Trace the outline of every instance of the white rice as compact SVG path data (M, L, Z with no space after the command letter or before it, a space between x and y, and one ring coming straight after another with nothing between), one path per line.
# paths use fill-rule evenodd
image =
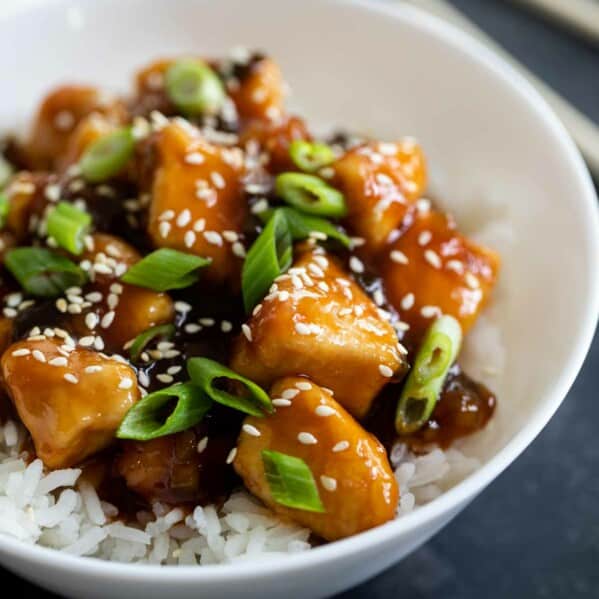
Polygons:
M198 506L188 516L180 508L171 509L160 503L153 504L152 512L139 512L135 522L120 522L117 507L99 499L92 485L83 481L78 482L81 471L75 468L45 472L41 460L37 459L27 465L27 454L20 452L20 446L27 434L20 426L9 420L0 430L0 533L12 536L25 542L54 548L72 555L90 556L113 561L164 564L213 564L255 559L273 558L310 549L309 530L279 520L275 515L244 491L235 492L219 511L214 505ZM391 459L400 488L401 498L397 513L398 517L435 498L448 486L476 469L479 461L467 458L454 448L444 452L437 449L424 456L414 456L401 443L393 448Z

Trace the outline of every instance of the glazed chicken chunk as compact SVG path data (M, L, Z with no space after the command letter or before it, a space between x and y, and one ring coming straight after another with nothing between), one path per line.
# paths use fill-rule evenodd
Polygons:
M327 391L302 377L289 377L276 382L271 390L272 398L288 398L284 405L280 402L274 414L264 418L247 417L240 436L234 466L249 490L276 512L309 528L322 538L330 541L346 537L384 523L394 517L398 496L398 487L383 447L374 436L364 430ZM273 500L268 482L265 477L262 450L272 450L302 459L309 467L314 477L325 512L317 513L285 507Z
M103 114L117 122L121 122L124 117L124 108L119 102L94 87L71 85L57 88L47 95L41 105L36 119L25 147L25 152L31 167L40 170L55 168L59 166L71 135L80 121L94 112Z
M5 387L15 406L20 418L31 434L37 454L49 468L62 468L74 465L112 443L116 431L126 413L140 398L135 373L130 366L93 351L75 346L74 341L65 334L65 338L52 338L36 337L15 343L6 350L1 359L2 375Z
M412 139L405 139L395 143L374 142L363 144L350 150L332 165L333 172L332 183L344 193L347 202L348 212L346 223L356 234L365 239L367 248L373 251L380 249L392 231L400 225L408 209L422 194L426 186L426 171L423 151Z
M499 257L495 252L477 245L459 233L451 216L426 208L414 210L413 221L404 233L389 247L381 262L381 272L389 300L400 313L402 320L411 326L409 331L411 339L418 340L434 319L441 314L453 315L460 323L464 332L468 331L487 301L495 282L499 267Z
M91 238L90 248L82 256L82 262L90 263L89 270L95 279L85 288L85 295L91 305L73 318L75 329L80 336L101 337L106 347L117 352L122 351L125 344L150 327L171 322L174 316L173 302L168 294L120 282L117 275L140 259L139 253L131 246L117 237L97 232Z
M242 161L239 151L214 146L206 142L193 127L174 122L160 131L157 145L159 162L154 177L149 218L149 233L155 247L167 247L209 258L213 261L204 271L206 278L213 281L233 280L239 273L244 253L243 247L239 241L247 211L239 181L242 171Z
M232 353L231 365L234 370L263 385L269 385L276 379L286 375L303 374L334 391L336 399L354 416L361 417L368 411L372 401L381 388L403 369L402 347L398 343L394 329L379 313L375 305L358 286L337 264L334 258L319 249L303 249L288 273L278 278L268 296L255 309L247 325L247 334L239 337Z

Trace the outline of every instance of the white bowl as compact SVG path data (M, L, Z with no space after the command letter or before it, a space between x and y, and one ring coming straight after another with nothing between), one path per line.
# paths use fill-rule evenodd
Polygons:
M21 575L59 593L75 597L236 597L322 597L349 587L393 564L437 532L522 452L555 412L576 376L592 338L599 308L599 230L596 196L584 164L561 124L531 87L498 58L460 32L417 11L391 4L355 1L210 0L50 0L3 0L0 6L0 68L4 82L0 112L0 130L25 123L45 89L65 80L97 82L123 90L133 70L151 58L185 51L218 55L239 44L265 49L279 60L294 91L294 102L313 122L342 125L389 139L408 134L419 137L427 153L437 188L467 230L499 217L513 229L512 243L501 248L505 256L502 282L494 309L507 351L504 373L491 385L499 391L500 408L491 434L475 440L486 462L475 474L427 505L402 518L369 532L279 561L203 567L164 567L125 565L72 557L0 536L0 563Z

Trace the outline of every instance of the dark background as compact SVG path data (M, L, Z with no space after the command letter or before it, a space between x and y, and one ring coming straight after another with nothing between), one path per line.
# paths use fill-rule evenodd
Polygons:
M430 542L400 563L374 579L342 595L336 599L372 599L394 597L405 599L510 599L564 598L571 599L599 597L599 473L599 441L596 423L599 418L599 340L597 336L581 373L560 410L530 448L459 516ZM529 67L590 117L599 123L599 50L503 0L451 0ZM19 595L52 597L0 569L1 587Z

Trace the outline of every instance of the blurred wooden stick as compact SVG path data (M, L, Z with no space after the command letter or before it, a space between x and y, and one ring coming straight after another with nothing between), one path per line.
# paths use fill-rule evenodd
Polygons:
M513 3L518 4L531 9L543 15L583 36L595 44L599 44L599 3L595 0L512 0Z
M595 179L599 182L599 127L529 71L510 54L489 36L460 12L448 3L442 0L402 0L408 4L414 5L449 22L473 36L508 62L527 79L545 99L559 117L575 141Z

